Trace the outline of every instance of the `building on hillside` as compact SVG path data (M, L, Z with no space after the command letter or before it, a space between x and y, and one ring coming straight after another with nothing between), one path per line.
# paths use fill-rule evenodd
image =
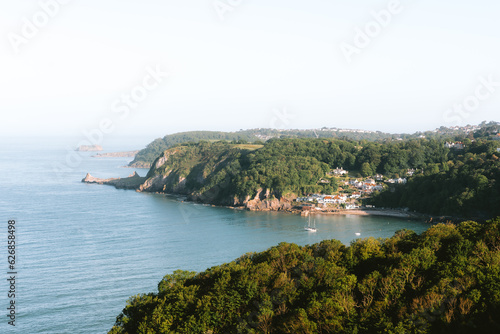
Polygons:
M334 203L334 198L331 196L325 196L323 199L324 203L328 204L333 203Z
M464 149L465 145L464 146L463 142L446 142L445 145L446 148L459 150Z
M330 175L332 174L336 176L342 176L348 174L348 171L344 170L342 167L340 168L337 167L337 168L331 171Z
M364 183L372 185L375 185L376 184L375 180L371 179L366 179L364 182Z

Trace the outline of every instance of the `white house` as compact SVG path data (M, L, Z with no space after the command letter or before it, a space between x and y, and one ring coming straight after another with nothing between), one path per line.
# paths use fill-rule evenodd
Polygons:
M464 149L465 145L464 146L463 142L446 142L445 145L446 148L454 149L459 150Z
M325 204L326 203L335 203L334 200L335 199L331 196L325 196L323 200Z
M377 183L372 179L366 179L364 182L367 184L374 185Z
M342 168L339 168L338 167L332 171L333 174L337 176L345 175L349 172L345 170L341 167Z

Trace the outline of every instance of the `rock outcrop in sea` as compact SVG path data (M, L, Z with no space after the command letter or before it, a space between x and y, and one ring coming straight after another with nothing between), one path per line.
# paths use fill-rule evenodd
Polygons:
M141 184L145 181L146 177L140 177L135 170L132 174L125 178L113 178L103 179L94 177L88 172L86 176L81 182L86 183L92 184L93 183L98 184L111 185L119 189L134 189L134 190L138 189Z
M92 151L101 151L103 150L102 146L98 145L81 145L75 150L78 151L85 151L83 152Z
M103 153L99 153L95 155L91 156L93 157L100 158L106 158L125 157L134 157L139 151L137 150L135 151L117 152Z

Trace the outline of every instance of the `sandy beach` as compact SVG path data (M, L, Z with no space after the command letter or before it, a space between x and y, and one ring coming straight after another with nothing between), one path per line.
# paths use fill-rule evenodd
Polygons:
M309 214L316 215L316 214L325 215L352 215L373 216L381 216L403 218L417 218L417 215L413 214L403 211L399 210L381 209L357 209L353 210L348 210L326 211L314 211Z

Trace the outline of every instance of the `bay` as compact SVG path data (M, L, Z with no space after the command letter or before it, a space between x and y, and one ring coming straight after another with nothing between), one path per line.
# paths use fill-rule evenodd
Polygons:
M7 244L7 220L16 218L16 327L9 326L4 315L0 324L0 333L107 333L130 296L142 293L154 292L161 278L177 269L198 271L233 260L248 252L260 252L283 241L303 245L316 243L326 239L336 239L347 244L359 237L391 237L395 231L405 228L421 233L430 226L426 223L394 218L351 216L316 216L317 233L309 233L303 230L305 218L295 215L270 212L250 212L184 202L177 197L115 189L108 186L82 184L81 180L88 171L95 177L124 177L136 170L143 177L148 170L123 168L131 158L92 158L93 152L73 152L75 139L57 138L2 138L0 144L0 206L2 214L1 243ZM103 144L105 152L124 151L141 148L150 140L122 138ZM5 310L8 306L7 291L7 254L4 250L0 284L0 307Z

